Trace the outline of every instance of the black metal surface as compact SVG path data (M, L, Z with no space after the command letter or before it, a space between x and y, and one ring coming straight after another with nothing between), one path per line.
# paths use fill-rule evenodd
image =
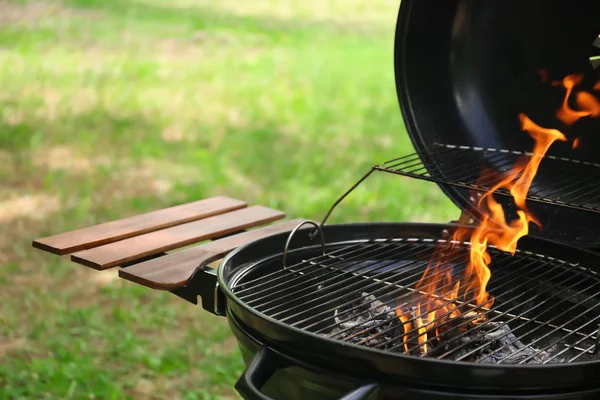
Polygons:
M395 44L395 68L397 92L407 130L417 152L424 154L437 143L452 144L474 147L531 151L534 143L527 133L520 129L518 114L524 113L541 126L563 130L570 140L566 143L555 143L550 147L549 155L600 163L600 154L596 150L600 144L600 119L590 119L576 124L569 130L557 122L554 114L562 99L563 93L540 81L538 70L546 68L554 80L571 73L585 73L590 77L581 87L592 86L599 77L600 69L593 71L589 58L600 53L592 44L600 31L600 2L593 0L579 0L568 2L526 1L510 0L504 1L450 0L442 2L434 0L402 0L398 19ZM533 227L530 234L579 246L591 247L600 245L600 215L541 202L530 202L529 208L543 223L543 230ZM548 170L538 176L535 183L542 192L562 193L564 182L553 175L570 176L569 184L585 182L589 177L585 168L573 163L562 163L559 170ZM469 207L469 189L440 183L442 190L461 208ZM442 170L460 170L465 162L448 160ZM439 175L441 169L433 165L438 159L434 154L427 166L431 175ZM574 150L570 147L575 136L581 136L581 146ZM505 206L510 207L508 199L498 198ZM447 180L442 171L440 179Z
M271 379L278 369L285 368L293 365L293 362L286 358L280 356L266 346L262 346L256 353L253 358L236 384L235 388L245 399L252 400L273 400L275 399L262 391L263 386ZM339 397L339 400L374 400L378 398L379 387L377 383L367 383L358 386L356 389Z
M600 363L593 361L540 365L490 365L411 356L349 343L308 331L302 326L294 326L294 322L307 325L306 319L282 321L257 310L233 293L237 290L244 290L242 284L261 277L265 279L282 269L282 249L289 236L284 233L260 240L238 249L224 259L219 270L219 283L227 298L227 318L235 318L261 337L270 347L285 351L286 355L303 359L340 373L361 376L365 379L389 379L417 386L425 386L430 390L441 390L451 392L458 389L483 393L504 388L514 394L555 393L600 387ZM324 234L327 239L327 253L358 244L355 242L406 236L437 239L448 225L426 224L353 224L324 226ZM588 267L593 271L599 268L596 254L559 244L525 236L519 243L520 251L542 254L546 257L565 258L571 263ZM292 275L296 264L321 252L318 240L311 240L304 230L294 238L295 246L301 247L289 253L289 268ZM311 308L310 299L297 297L297 312ZM314 299L331 290L317 285L310 290ZM560 281L561 277L553 262L547 265L548 274L556 273L555 278ZM564 332L563 321L553 321L551 329ZM366 279L355 277L363 287L375 283ZM527 322L509 311L500 318L515 316L518 323ZM498 269L498 279L508 284L510 277L503 277ZM548 320L533 322L536 327L545 322L547 333ZM576 280L576 272L572 281L564 283L565 289ZM535 270L531 272L535 276L545 273ZM507 274L511 275L512 269L507 265ZM268 290L275 292L278 288L270 286ZM588 345L593 334L585 339ZM576 333L572 337L584 337ZM323 324L313 326L323 328ZM309 315L316 315L312 310Z
M265 367L273 373L270 378L261 389L266 395L276 399L297 400L331 400L338 399L346 393L353 390L357 391L365 388L364 382L370 371L366 370L358 374L343 373L341 368L323 368L315 358L307 360L292 355L286 350L274 350L269 347L274 358L274 363ZM596 400L600 395L600 387L576 388L561 392L543 392L520 394L498 388L490 392L470 391L465 387L455 390L447 388L441 390L430 386L419 385L412 381L398 381L387 375L377 375L377 390L370 394L369 400L397 399L410 400L570 400ZM260 334L248 328L234 316L230 316L228 320L231 329L236 338L246 365L252 365L261 349L265 347L265 338ZM242 397L249 399L255 399L250 395ZM286 368L279 368L282 364Z
M201 265L193 274L185 285L170 292L188 301L193 304L198 304L198 298L200 295L202 302L202 307L206 310L216 315L221 316L225 316L225 307L226 301L222 291L218 290L217 271L205 265Z

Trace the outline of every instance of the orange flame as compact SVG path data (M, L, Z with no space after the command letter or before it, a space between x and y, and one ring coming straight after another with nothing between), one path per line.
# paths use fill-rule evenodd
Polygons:
M417 317L415 321L418 332L418 336L417 339L419 344L421 348L421 351L424 355L428 351L427 346L427 336L423 321L421 317L421 311L420 302L417 305Z
M598 101L596 97L589 93L584 91L580 91L582 92L577 93L576 99L576 103L579 108L584 112L589 113L589 116L594 117L600 117L600 101Z
M590 115L590 111L576 111L572 109L569 105L569 99L572 91L575 86L580 83L583 78L583 75L577 74L566 76L562 81L562 85L566 90L566 94L563 100L562 106L556 113L556 118L568 125L572 125L581 118L586 117Z
M503 251L509 252L514 255L518 240L529 233L529 221L540 225L539 221L526 208L526 196L543 157L552 143L557 140L566 141L566 137L559 130L539 127L524 114L520 114L521 126L536 141L531 157L522 157L506 175L498 180L498 174L485 170L478 182L498 181L478 200L477 206L483 214L481 222L473 231L470 238L471 245L468 264L462 281L455 282L448 264L449 253L433 259L416 287L428 293L439 293L441 289L454 287L449 293L444 295L445 299L452 301L456 299L460 288L465 292L465 301L474 300L477 305L493 305L493 298L485 291L491 275L489 268L491 257L487 251L488 245L493 245ZM518 219L507 224L504 210L492 195L497 189L506 189L511 193L518 208L517 213ZM469 229L458 229L452 239L460 241L465 239ZM432 308L426 308L429 313Z
M584 117L600 117L600 101L590 93L582 90L577 93L575 97L575 103L579 110L572 109L569 105L569 99L574 87L582 81L584 75L569 75L563 79L562 84L566 91L562 106L557 112L556 115L558 119L568 125L572 125L580 119ZM597 82L592 89L596 90L600 90L600 82Z
M476 227L471 236L470 260L465 271L465 277L467 293L474 292L474 299L477 306L487 303L490 307L494 301L485 290L491 276L489 268L491 257L486 250L488 245L493 245L503 251L509 252L514 255L519 238L528 234L530 221L541 226L539 221L526 209L526 197L543 157L552 143L557 140L566 141L566 137L556 129L548 129L538 126L524 114L520 114L521 128L528 133L536 141L531 157L522 157L505 177L489 189L480 199L477 205L480 210L484 211L481 223ZM518 218L510 223L506 223L505 213L501 205L496 201L492 195L497 189L505 189L510 192L518 209L517 214Z
M578 148L580 140L580 138L578 137L574 139L573 142L572 148L574 149Z
M409 342L409 337L408 335L411 330L412 327L410 322L409 321L410 317L406 314L403 314L401 310L397 309L396 310L396 314L399 318L402 323L404 331L404 336L403 338L405 351L408 353L409 349L408 340Z
M416 287L419 291L428 295L427 301L417 302L417 315L413 316L400 310L395 311L403 324L404 329L405 351L409 351L408 341L410 332L416 330L418 334L417 339L421 353L428 353L428 334L433 332L439 341L446 321L461 316L464 312L457 307L459 296L465 302L482 307L492 307L494 299L487 291L487 286L491 277L490 265L493 259L486 249L491 245L503 251L515 254L519 239L529 233L529 222L541 226L541 224L527 208L526 197L543 158L552 144L557 141L568 141L560 130L541 127L531 120L527 115L522 113L518 115L522 130L528 133L535 143L531 153L520 158L508 172L501 172L484 169L477 183L491 188L479 197L476 206L481 215L481 220L474 229L460 228L456 230L451 240L436 249L424 273ZM572 109L568 103L574 87L583 79L583 75L569 75L560 82L566 90L562 105L556 114L557 118L568 125L573 125L579 118L600 116L600 101L587 92L581 91L574 97L578 110ZM454 243L463 242L470 239L469 257L465 270L459 280L453 273L451 261L456 258ZM517 209L515 220L508 222L502 205L495 200L493 193L499 189L507 190L512 196ZM549 78L545 72L538 71L545 82ZM579 137L573 141L573 149L579 145ZM476 321L484 320L486 316L477 316Z

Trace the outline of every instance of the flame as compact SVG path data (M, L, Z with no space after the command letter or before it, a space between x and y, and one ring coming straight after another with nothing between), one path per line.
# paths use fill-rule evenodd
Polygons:
M410 316L407 314L403 314L401 310L400 309L396 309L396 314L399 318L402 323L404 331L404 336L403 338L405 351L408 353L409 349L408 340L409 342L409 332L411 331L412 327L411 323L409 322Z
M562 86L567 90L561 108L557 111L556 116L559 120L568 125L572 125L580 119L584 117L600 117L600 102L590 93L582 90L577 93L575 97L575 103L579 110L572 109L569 105L569 99L574 88L576 86L582 81L584 75L576 74L569 75L563 79ZM600 90L600 82L597 82L592 89L596 90Z
M539 126L522 112L518 116L521 128L535 141L532 152L519 158L512 168L506 172L483 169L477 184L489 187L488 191L479 196L476 205L481 215L480 221L475 228L462 227L456 230L451 240L436 248L430 261L415 289L427 295L426 299L418 302L416 306L416 316L396 309L396 313L404 327L404 348L408 354L410 333L416 331L418 344L421 354L426 354L431 347L428 343L428 335L435 335L439 343L446 329L444 323L465 313L457 306L460 298L463 302L489 308L493 305L494 299L486 290L491 276L490 266L493 260L487 250L490 245L514 255L516 251L519 239L528 234L530 222L541 227L541 222L527 209L526 198L543 158L552 144L557 141L567 141L566 136L559 130ZM580 91L574 96L577 109L572 109L568 103L574 89L583 79L583 75L569 75L557 83L566 89L562 104L556 114L557 119L570 126L583 117L600 117L600 101L586 91ZM469 240L471 244L465 270L459 277L453 273L452 261L456 259L456 244ZM496 201L493 195L499 188L508 191L511 195L516 206L517 218L508 222L502 205ZM475 322L485 320L485 316L472 312ZM548 77L546 71L539 70L542 80L547 81ZM579 137L573 141L573 149L579 145ZM600 87L600 83L594 87Z
M576 103L579 108L584 112L589 113L589 116L594 117L600 117L600 101L598 101L596 97L589 93L584 91L582 91L576 94Z
M418 342L421 347L421 352L426 355L427 351L427 335L421 315L421 311L420 302L417 305L417 316L415 321L418 332L418 336L417 338Z
M562 81L562 86L566 89L566 93L562 103L562 107L556 112L556 116L559 120L568 125L572 125L581 118L586 117L590 115L590 111L577 111L572 109L569 105L569 99L572 91L574 87L580 83L583 78L583 75L577 74L573 74L565 77Z
M566 141L566 137L559 130L543 128L536 124L524 114L520 114L521 128L529 134L536 142L531 157L522 157L506 175L479 199L477 206L484 213L481 222L475 229L470 238L471 244L469 261L465 273L466 293L473 292L476 305L486 304L489 308L493 303L493 299L485 290L491 276L489 266L492 260L487 250L488 245L494 245L500 250L515 254L518 240L528 234L530 221L540 226L540 222L529 212L526 206L526 197L543 157L553 142L557 140ZM505 189L510 192L518 209L516 213L518 218L510 223L506 223L506 217L502 205L497 202L492 195L498 189ZM483 177L493 174L484 172Z
M465 301L474 300L477 305L486 304L489 308L493 303L493 299L485 290L491 276L489 266L492 260L487 250L488 245L493 245L503 251L509 252L514 255L518 240L529 233L529 223L532 222L540 226L540 222L526 208L526 197L543 157L553 142L557 140L566 141L566 137L559 130L543 128L536 124L524 114L520 114L521 128L535 140L535 145L531 156L525 156L518 160L513 168L501 178L494 171L484 171L477 183L498 181L478 200L477 206L482 213L481 223L475 228L470 237L471 244L468 264L463 279L455 282L448 261L449 256L434 257L416 287L428 293L438 293L440 288L455 286L444 298L451 301L456 299L460 288L465 288ZM496 201L492 195L497 189L505 189L510 192L517 207L517 219L507 224L503 206ZM466 239L469 228L459 228L453 236L453 240L462 241Z
M580 140L580 138L578 137L574 139L573 142L572 148L574 149L578 148Z

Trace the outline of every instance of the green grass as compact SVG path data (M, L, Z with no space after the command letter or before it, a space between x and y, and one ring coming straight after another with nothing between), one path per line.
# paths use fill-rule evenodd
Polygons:
M286 211L289 217L322 218L331 203L374 164L412 151L395 96L392 54L397 2L384 0L314 0L303 2L288 0L221 1L181 0L108 0L0 1L0 279L0 398L201 399L236 397L231 387L244 366L224 320L210 315L168 293L156 292L114 278L114 272L96 273L31 248L32 239L222 193ZM435 185L376 173L350 196L332 216L331 222L388 221L444 221L457 217L457 211Z

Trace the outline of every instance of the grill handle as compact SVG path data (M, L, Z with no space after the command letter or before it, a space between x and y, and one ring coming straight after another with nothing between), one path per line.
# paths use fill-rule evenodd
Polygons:
M298 230L303 226L309 224L314 226L316 230L320 235L322 251L322 254L325 255L325 241L323 233L321 228L316 222L309 220L305 220L299 224L291 231L285 244L283 255L283 268L286 269L287 267L287 256L292 237L293 237ZM315 238L309 235L309 237L311 240Z
M252 361L247 367L235 385L235 388L242 397L249 400L276 400L264 394L261 390L278 368L286 367L291 363L275 353L266 346L262 346L258 351ZM363 385L341 397L339 400L376 400L379 396L379 385L376 383L369 383Z

